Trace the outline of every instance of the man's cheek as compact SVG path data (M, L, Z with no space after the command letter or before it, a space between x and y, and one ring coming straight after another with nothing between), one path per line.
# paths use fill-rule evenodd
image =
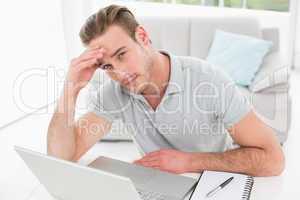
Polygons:
M107 74L112 80L119 81L119 79L117 73L113 72L107 72Z

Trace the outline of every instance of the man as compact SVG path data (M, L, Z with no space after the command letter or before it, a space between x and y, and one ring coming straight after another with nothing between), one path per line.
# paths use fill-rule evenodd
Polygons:
M174 173L197 172L205 170L211 170L243 173L255 176L272 176L281 174L284 168L284 155L273 131L262 122L254 113L245 97L240 94L236 87L228 77L205 61L196 58L175 56L165 51L158 51L152 47L149 36L143 27L139 25L131 12L125 7L112 5L102 9L88 19L80 31L80 37L87 50L78 57L72 60L68 73L64 90L49 126L48 133L48 154L68 160L76 161L110 130L112 121L117 118L123 120L133 133L133 137L140 149L145 155L134 163ZM91 97L89 104L89 112L82 116L78 121L74 121L75 104L79 92L89 81L98 68L105 71L112 80L98 88L97 94Z

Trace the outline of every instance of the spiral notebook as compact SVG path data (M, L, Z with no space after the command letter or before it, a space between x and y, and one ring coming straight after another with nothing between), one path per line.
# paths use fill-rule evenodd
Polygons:
M190 197L190 200L222 200L226 199L235 200L249 200L254 181L253 177L241 174L222 172L208 171L204 171L200 177L196 186L193 192ZM228 179L228 178L233 177L233 180L227 185L223 189L219 190L216 194L211 197L205 196L212 190Z

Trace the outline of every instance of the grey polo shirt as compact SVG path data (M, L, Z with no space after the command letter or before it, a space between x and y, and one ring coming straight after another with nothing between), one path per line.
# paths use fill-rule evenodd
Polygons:
M240 93L235 85L230 78L221 71L205 61L197 58L177 56L171 54L164 51L160 51L169 56L171 65L170 80L164 96L161 102L154 111L143 96L131 93L117 82L110 80L104 84L98 87L96 91L90 93L88 104L89 111L106 118L112 121L116 119L121 119L132 135L134 140L142 152L146 153L164 148L171 148L183 151L194 152L222 152L232 148L233 141L226 129L239 121L251 110L251 106L245 97Z

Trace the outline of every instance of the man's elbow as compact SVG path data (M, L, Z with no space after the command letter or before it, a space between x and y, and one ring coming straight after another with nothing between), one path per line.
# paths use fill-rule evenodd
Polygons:
M266 172L266 176L277 176L281 175L284 170L285 166L285 157L283 152L281 151L277 152L279 153L272 153L270 156L269 162L268 165Z
M276 167L274 171L274 175L277 176L281 175L285 168L285 157L283 152L281 152L278 157L275 162L277 162L277 163Z

